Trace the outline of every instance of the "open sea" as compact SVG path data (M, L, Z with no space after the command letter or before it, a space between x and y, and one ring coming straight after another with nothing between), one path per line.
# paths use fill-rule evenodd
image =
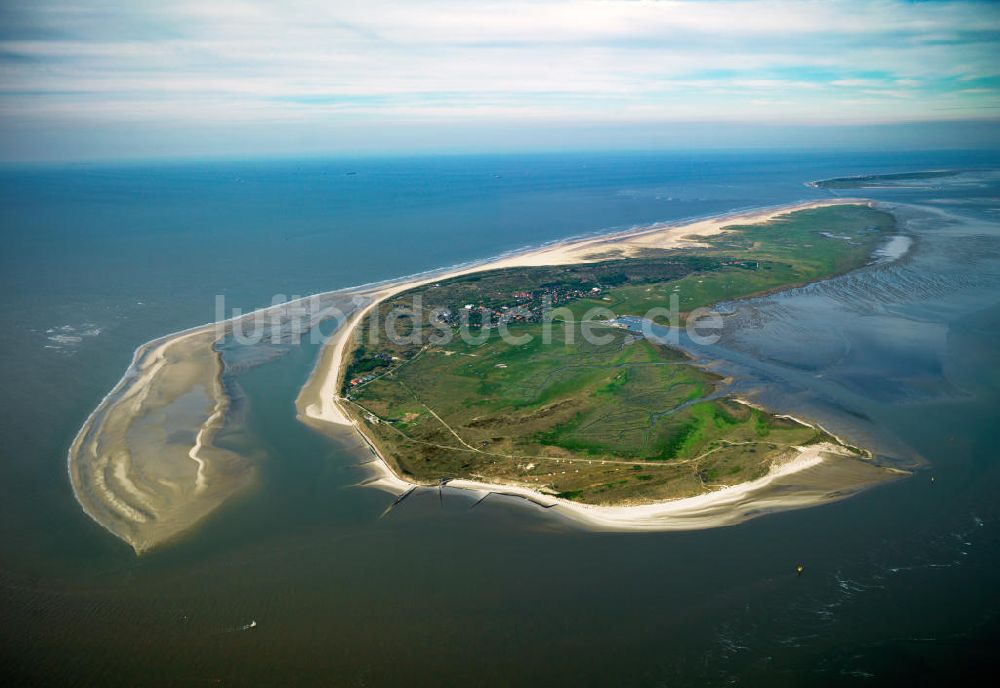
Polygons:
M295 420L294 399L314 364L317 347L307 344L240 375L245 422L259 441L259 486L216 512L196 533L141 558L89 519L75 502L66 471L67 449L84 419L121 377L136 347L150 339L216 319L216 298L245 311L280 300L410 274L580 234L831 196L803 182L837 176L949 168L997 171L1000 154L979 152L876 153L752 152L545 155L8 166L0 169L0 627L0 676L4 685L645 686L919 686L958 682L992 666L1000 627L1000 178L987 172L967 183L836 191L903 204L910 253L830 281L733 305L721 346L695 351L776 411L811 418L892 461L917 466L914 475L831 505L764 516L731 528L679 533L593 533L559 522L528 503L496 499L470 510L470 499L451 491L423 490L380 519L392 496L355 485L363 479L358 442L326 439Z

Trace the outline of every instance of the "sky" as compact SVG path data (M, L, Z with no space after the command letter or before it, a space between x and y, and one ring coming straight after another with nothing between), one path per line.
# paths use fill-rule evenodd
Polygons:
M170 157L729 147L886 147L891 148L1000 147L1000 4L989 2L858 0L544 0L501 2L486 0L0 0L0 160L69 160Z

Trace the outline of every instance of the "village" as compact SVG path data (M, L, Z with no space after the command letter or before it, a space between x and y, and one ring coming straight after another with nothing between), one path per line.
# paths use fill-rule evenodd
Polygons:
M557 285L540 287L531 291L521 290L510 292L510 296L499 303L492 299L483 301L477 304L467 303L462 306L431 309L432 316L439 324L454 328L463 326L476 329L488 329L502 325L535 323L542 321L547 310L555 306L563 305L579 298L599 298L606 289L602 286ZM349 370L354 376L349 377L347 386L351 389L364 385L387 373L386 368L403 361L403 358L382 351L353 362ZM412 317L414 313L410 310L396 309L395 314ZM441 285L434 284L432 289Z
M468 303L458 308L447 308L437 311L436 316L439 322L455 327L462 325L474 328L488 328L511 323L532 323L541 321L546 311L555 306L562 305L580 298L596 298L601 296L605 288L599 285L591 287L559 285L542 287L531 291L512 291L510 302L494 303L483 301L476 304Z

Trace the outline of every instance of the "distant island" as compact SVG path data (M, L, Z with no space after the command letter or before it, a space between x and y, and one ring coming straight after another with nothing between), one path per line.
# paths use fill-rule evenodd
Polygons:
M879 185L886 186L895 186L904 185L908 182L913 182L954 177L961 174L962 170L940 170L936 171L924 171L853 176L834 178L810 182L806 185L814 188L833 189L855 189Z

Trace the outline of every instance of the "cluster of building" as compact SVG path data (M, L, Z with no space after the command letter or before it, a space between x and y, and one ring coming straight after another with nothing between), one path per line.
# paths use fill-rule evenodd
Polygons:
M372 380L376 377L376 373L369 373L362 376L356 377L351 379L349 383L351 387L355 387L363 383L368 382Z
M513 291L507 303L486 305L483 301L478 304L469 303L457 309L446 308L437 310L434 315L439 323L454 327L463 326L489 328L503 324L532 323L541 321L547 309L584 297L594 298L600 296L605 289L599 285L593 287L561 285L540 288L530 291ZM371 359L379 359L361 367L374 367L374 369L355 376L349 379L348 386L353 389L375 379L386 366L399 359L385 352L372 354ZM397 307L400 315L414 316L413 312Z
M722 262L722 265L727 266L736 266L754 270L759 269L759 261L755 260L727 260Z
M455 311L448 309L441 310L437 316L439 321L454 326L465 324L476 327L490 327L505 323L528 323L540 321L546 309L556 305L563 304L584 297L596 297L602 293L602 286L580 287L559 286L539 288L533 291L515 291L511 293L512 302L499 305L474 304L470 303Z
M354 387L372 380L377 376L377 372L371 372L352 378L349 382L350 387ZM394 359L390 354L383 352L379 352L374 354L371 358L376 359L382 364L387 365Z

